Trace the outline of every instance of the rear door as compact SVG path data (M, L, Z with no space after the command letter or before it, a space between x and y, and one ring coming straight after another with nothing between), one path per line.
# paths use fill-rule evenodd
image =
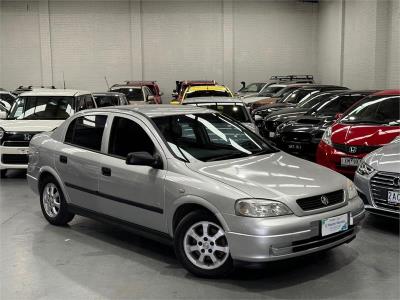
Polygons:
M107 118L107 114L90 114L77 117L70 122L65 135L64 143L57 154L55 163L57 171L65 185L67 190L70 202L73 205L92 210L97 210L96 203L100 170L100 162L103 156L101 152L102 139Z

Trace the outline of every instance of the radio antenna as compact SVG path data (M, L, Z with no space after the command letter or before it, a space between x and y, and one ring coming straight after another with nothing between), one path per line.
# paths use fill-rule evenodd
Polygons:
M104 76L104 78L108 89L109 91L110 87L106 76Z
M62 72L63 78L63 85L64 89L66 89L66 85L65 80L64 71Z

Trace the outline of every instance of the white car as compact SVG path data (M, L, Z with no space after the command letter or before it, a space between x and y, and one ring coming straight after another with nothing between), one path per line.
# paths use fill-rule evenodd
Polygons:
M243 96L243 102L247 105L248 105L259 100L262 100L266 98L272 97L278 92L288 86L286 85L288 84L274 84L264 88L258 93L256 94Z
M8 110L9 110L14 102L15 102L16 98L13 94L5 90L0 89L0 103L2 106Z
M0 120L0 169L2 179L6 176L7 169L26 169L28 162L28 153L29 143L34 135L41 132L54 130L66 119L78 111L97 107L91 93L86 91L61 89L41 89L22 93L14 103L6 120Z

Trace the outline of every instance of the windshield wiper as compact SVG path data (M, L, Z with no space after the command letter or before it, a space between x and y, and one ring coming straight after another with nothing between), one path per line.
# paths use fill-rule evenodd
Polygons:
M229 159L243 157L250 155L243 152L237 151L234 152L231 152L231 153L218 156L214 157L211 158L206 160L208 162L219 160Z

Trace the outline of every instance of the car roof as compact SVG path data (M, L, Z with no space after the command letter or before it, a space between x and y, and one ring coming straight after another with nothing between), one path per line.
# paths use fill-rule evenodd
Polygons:
M400 95L400 90L398 89L394 89L390 90L386 90L380 91L372 95L375 96L387 96L396 95Z
M196 86L190 86L188 87L188 91L199 91L204 90L221 91L225 91L228 89L224 86L218 85L198 85Z
M141 89L142 85L135 85L137 86L133 85L117 85L113 86L109 89L112 91L114 89L126 88L127 89Z
M123 93L115 92L96 92L92 93L92 95L97 96L121 96L125 95Z
M183 100L182 104L186 104L205 103L243 103L243 101L242 100L238 98L224 97L220 97L216 96L218 97L199 97L187 98Z
M215 110L195 106L185 105L154 105L148 104L146 105L135 105L117 106L85 110L81 112L86 113L90 113L104 111L109 112L132 113L137 113L142 114L150 118L156 117L177 115L199 113L215 113Z
M34 89L31 91L24 92L19 95L20 96L77 96L87 94L91 94L91 92L87 91L71 89L50 89L40 88L38 89Z

